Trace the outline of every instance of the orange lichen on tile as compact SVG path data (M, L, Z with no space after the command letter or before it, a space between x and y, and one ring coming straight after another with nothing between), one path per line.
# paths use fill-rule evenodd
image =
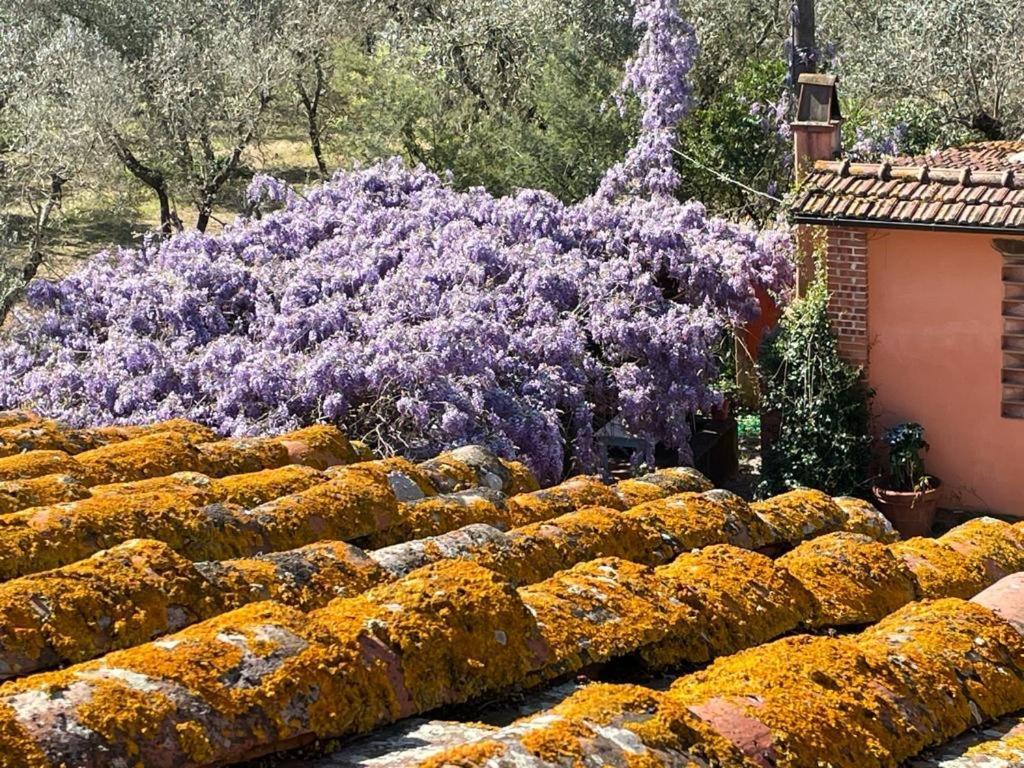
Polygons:
M264 469L280 467L290 463L288 450L279 442L270 438L254 437L240 437L220 440L213 442L202 443L197 446L198 458L194 468L213 477L256 472Z
M336 598L354 596L390 579L390 575L358 548L340 541L323 541L286 551L224 561L200 563L195 565L217 589L230 596L231 603L236 606L259 600L272 599L303 610L319 608Z
M375 480L389 485L399 501L406 502L415 501L429 497L437 496L438 492L427 473L420 466L400 457L388 458L355 463L347 467L351 471L358 471L370 474Z
M713 485L706 477L695 469L681 467L661 469L639 477L619 481L613 486L613 490L623 501L627 508L646 502L686 492L700 492L711 490Z
M39 420L39 416L32 412L20 410L0 410L0 428L5 428L34 422Z
M9 683L0 694L0 743L15 756L12 765L32 766L65 763L71 755L94 754L102 747L105 759L145 765L230 763L280 742L356 733L396 718L513 685L539 662L540 641L535 622L510 585L489 571L466 562L437 564L357 597L338 600L308 615L271 602L257 603L201 623L175 635L58 672L45 673Z
M520 462L502 459L481 446L472 445L443 453L419 465L439 493L448 493L478 487L485 487L511 495L539 490L539 486L531 471Z
M298 492L327 481L327 475L313 468L301 465L288 465L283 467L216 478L197 472L179 472L169 475L134 481L95 486L89 489L92 496L117 495L156 492L176 492L190 487L200 489L207 493L209 502L220 501L251 508L276 498Z
M208 427L186 419L176 418L147 424L98 427L81 430L98 436L99 441L104 444L132 439L138 437L160 433L170 433L175 434L194 444L213 441L218 439L215 431Z
M218 560L291 549L325 539L344 540L365 536L373 531L393 525L398 504L390 490L364 475L338 475L332 480L265 503L248 511L236 505L219 503L215 486L185 482L159 491L102 494L71 503L30 509L0 517L0 578L10 578L64 565L132 538L153 538L164 542L191 560Z
M907 565L916 578L919 596L925 598L958 597L968 599L993 583L980 559L955 550L938 540L924 537L915 537L890 544L890 551Z
M106 440L91 430L80 430L68 429L53 420L39 420L0 428L0 456L38 450L57 450L73 454L105 444Z
M60 569L23 577L0 584L0 677L16 676L93 658L116 648L130 647L220 613L228 607L221 594L186 560L162 542L134 539Z
M675 551L679 552L728 541L729 535L727 528L731 522L723 507L695 492L676 495L638 505L625 511L624 516L660 533Z
M776 542L794 544L812 536L842 530L846 524L847 516L842 509L830 496L819 491L808 489L801 489L782 494L751 505L753 509L770 527L774 532Z
M656 530L616 510L600 507L588 507L547 521L514 528L503 541L485 545L472 555L475 561L501 574L517 584L527 584L551 577L557 572L581 562L603 557L617 557L639 563L655 564L667 561L675 554L675 549L667 544Z
M279 551L291 549L321 540L349 540L359 538L395 525L398 509L398 503L389 487L360 472L338 472L328 481L297 493L275 499L252 509L248 515L262 534L264 542L263 551Z
M698 742L698 719L660 692L634 685L594 683L583 688L560 704L538 715L525 718L469 743L450 747L416 764L418 768L441 768L445 766L468 768L502 765L540 768L553 765L574 766L606 765L627 768L707 768L707 763L687 751L689 744Z
M131 538L147 537L163 539L173 538L172 548L178 549L196 530L189 523L197 514L198 505L206 502L200 491L195 490L192 495L163 493L141 494L122 497L93 497L69 503L34 508L0 516L0 579L9 579L69 564ZM216 533L211 530L201 532L208 536Z
M672 635L678 637L687 632L696 634L700 632L693 620L695 593L689 586L659 577L653 568L615 558L603 558L579 564L544 581L519 588L519 595L536 619L552 658L538 673L539 679L550 678L639 649Z
M510 522L514 525L523 525L553 518L576 510L586 506L601 506L616 509L624 509L624 503L611 488L594 476L576 476L550 488L515 495L508 499L507 506Z
M92 485L119 483L149 479L184 471L199 472L215 477L253 472L280 467L290 464L303 464L319 469L354 460L355 454L346 438L336 427L319 425L273 437L241 438L195 443L191 433L172 431L149 432L78 454L75 458L85 469Z
M372 454L366 455L354 447L345 434L338 427L327 424L318 424L278 435L267 439L282 445L288 453L287 463L307 465L321 470L334 466L354 463L363 460L372 458Z
M894 756L900 761L915 754L925 746L941 743L984 721L1024 707L1024 638L1007 623L989 609L971 602L950 598L912 604L863 632L856 641L871 665L881 671L878 682L897 691L909 691L915 706L906 708L917 717L902 735L902 746Z
M794 629L812 613L812 596L785 568L766 556L730 545L716 545L695 552L683 554L671 563L656 569L659 577L693 589L697 595L693 630L645 648L640 655L651 667L660 668L687 663L699 663L768 641Z
M88 494L95 497L106 496L127 496L143 493L176 493L183 492L189 495L190 489L201 491L206 504L223 500L222 495L215 487L213 479L203 473L188 471L184 471L145 479L91 486Z
M879 542L886 543L892 543L900 540L899 534L885 516L870 503L862 499L847 496L834 498L835 503L842 509L846 516L846 521L841 528L847 532L864 534Z
M428 497L399 504L394 525L369 535L359 543L369 549L378 549L409 541L440 535L468 525L483 523L507 529L510 523L505 498L501 492L480 488Z
M913 695L913 691L890 691L884 688L854 639L796 636L720 659L703 671L677 680L667 695L685 706L752 759L758 756L772 765L792 767L808 765L812 755L815 764L839 767L895 765L890 756L898 743L901 732L912 725L892 700L893 695ZM714 742L701 744L703 750L715 765L738 766L728 755L719 755Z
M82 481L87 481L89 474L88 470L73 457L63 451L39 450L0 457L0 482L30 479L52 474L61 474L68 475Z
M779 621L778 632L800 611L801 595L786 583L784 570L763 557L719 546L702 561L700 552L659 570L611 557L584 563L537 584L518 589L494 572L464 560L438 563L304 615L276 603L260 603L203 622L175 635L64 670L14 681L0 690L0 751L16 755L40 755L55 764L103 745L105 755L148 763L216 764L240 760L282 743L350 735L417 712L577 671L586 665L672 641L696 657L708 644L700 612L733 611L735 636L755 642L756 621ZM696 747L734 766L734 752L754 743L775 750L784 766L797 754L819 754L843 767L849 754L884 756L905 748L904 729L922 730L914 674L893 673L891 658L844 638L797 639L715 663L696 683L677 683L649 726L630 731L640 738L665 739L687 724L681 708L691 709ZM988 616L987 621L962 619L940 664L964 654L969 633L982 640L981 658L965 670L994 691L970 693L979 708L1004 699L1015 707L1020 666L998 627L1014 630L985 607L951 601L962 615ZM714 575L716 586L703 592L692 583L695 571ZM932 630L918 627L906 633L921 648ZM349 550L319 551L338 560L345 572ZM269 578L268 558L259 558L258 579ZM275 570L292 568L285 556L270 559ZM1005 680L991 678L999 665L1013 673ZM556 745L560 737L555 732L534 746ZM933 618L928 626L939 632L945 620ZM303 559L292 571L302 574L310 563ZM903 643L897 654L917 652ZM871 751L850 753L851 744Z
M8 447L8 451L0 450L0 455L38 450L60 450L72 455L113 443L144 435L165 432L175 433L194 443L216 439L213 430L183 419L175 419L137 427L71 428L52 420L34 419L20 424L0 427L0 444Z
M252 508L277 498L304 491L327 481L327 476L319 470L306 465L288 465L282 467L234 475L213 479L212 484L214 491L222 501L248 508Z
M159 432L136 437L81 453L75 457L88 473L90 485L100 485L134 481L163 476L182 471L202 471L203 467L198 447L180 435L168 432Z
M813 613L803 622L810 628L835 627L873 623L916 599L916 579L907 565L886 546L862 534L839 532L817 537L802 543L779 559L778 563L797 579L813 598Z
M942 535L938 540L957 551L980 560L992 582L1017 571L1024 570L1024 532L1010 524L990 517L974 518Z
M89 489L73 476L62 474L50 474L28 479L0 482L0 514L7 514L32 507L74 501L89 496Z

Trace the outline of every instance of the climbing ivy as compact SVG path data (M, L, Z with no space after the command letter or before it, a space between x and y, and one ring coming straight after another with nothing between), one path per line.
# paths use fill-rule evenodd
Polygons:
M844 361L839 355L827 313L828 295L824 280L819 278L802 298L795 301L787 308L776 334L767 341L760 360L765 412L778 426L778 435L766 441L759 494L767 495L802 486L819 488L833 495L862 494L868 489L872 438L869 432L869 402L874 393L863 382L860 369Z

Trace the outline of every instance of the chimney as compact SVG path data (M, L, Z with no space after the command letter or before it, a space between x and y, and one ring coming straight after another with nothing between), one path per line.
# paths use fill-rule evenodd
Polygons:
M837 79L835 75L811 73L803 73L798 78L798 98L796 120L791 124L794 143L794 166L795 180L799 183L817 160L830 160L838 158L842 154L841 133L842 120L836 87Z

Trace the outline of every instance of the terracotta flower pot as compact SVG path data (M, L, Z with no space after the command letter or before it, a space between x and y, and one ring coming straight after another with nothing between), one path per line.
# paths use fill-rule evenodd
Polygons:
M935 520L941 482L933 478L931 487L925 490L913 492L895 491L876 486L873 491L880 510L904 539L916 536L929 536Z

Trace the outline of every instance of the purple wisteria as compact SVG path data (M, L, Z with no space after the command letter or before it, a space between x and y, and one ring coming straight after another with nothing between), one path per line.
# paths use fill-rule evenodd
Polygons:
M481 189L457 192L436 175L394 159L342 174L299 195L275 180L256 179L253 191L278 201L282 208L258 220L240 220L215 237L193 231L135 249L99 254L66 280L32 283L27 305L0 348L0 407L28 406L76 424L136 422L183 415L212 425L225 434L252 434L322 420L339 423L377 449L421 456L458 444L481 442L504 454L522 455L547 482L569 469L594 467L594 432L612 416L649 441L685 446L690 413L716 403L714 346L729 327L757 314L756 291L783 292L792 278L787 235L756 232L706 215L703 206L666 197L671 168L643 161L649 196L600 194L572 206L536 189L497 199ZM668 0L653 0L637 10L649 25L667 17L675 33L655 35L640 53L665 66L684 35ZM641 134L658 133L685 110L687 91L677 86ZM630 64L631 79L647 107L655 102L648 90L667 86L648 64ZM638 146L661 147L661 137L642 138Z
M673 156L678 126L691 107L691 92L688 75L697 56L698 48L693 28L680 17L677 0L642 0L636 4L633 26L642 33L637 53L627 64L621 91L637 94L642 111L639 137L623 161L609 169L600 183L598 195L611 200L622 194L672 195L678 187L680 179L674 167Z

